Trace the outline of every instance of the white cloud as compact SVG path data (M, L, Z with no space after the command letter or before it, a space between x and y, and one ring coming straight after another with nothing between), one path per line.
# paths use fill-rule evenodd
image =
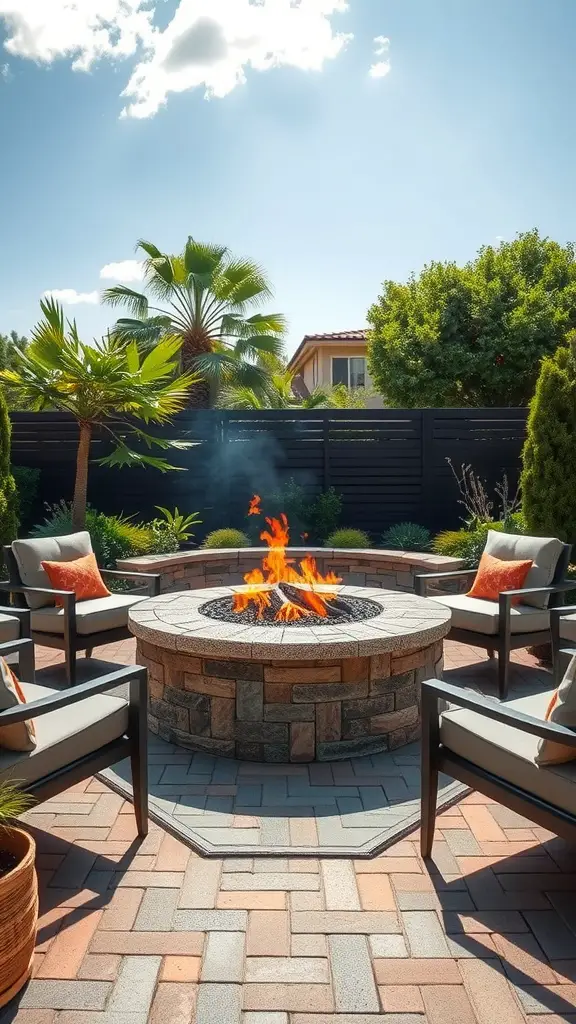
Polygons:
M8 31L4 47L11 54L47 64L61 58L71 59L75 70L87 71L100 59L136 58L137 62L123 94L128 99L123 115L140 118L152 116L166 101L169 94L200 88L206 97L223 97L245 82L247 68L263 72L273 67L284 66L319 72L327 60L335 59L352 37L337 31L332 17L347 10L347 0L179 0L171 21L163 30L154 24L154 11L160 8L161 0L0 0L0 21Z
M345 0L279 0L259 0L258 4L245 0L181 0L173 18L165 31L156 35L152 52L137 65L124 92L129 101L123 115L141 118L152 116L166 100L169 93L201 88L206 98L223 97L246 82L246 68L263 71L280 66L289 66L304 70L321 71L325 61L336 58L351 37L335 30L331 17L348 9Z
M144 268L142 262L134 259L130 259L122 261L109 263L100 269L100 278L120 282L126 284L143 280L144 276Z
M388 56L390 46L390 42L389 38L383 36L379 36L374 38L375 48L375 56L380 57L385 59L379 60L372 64L369 70L369 75L374 78L381 78L385 77L390 73L391 65Z
M0 65L0 79L5 81L9 81L11 77L11 72L9 63L4 63Z
M56 289L48 290L43 293L43 298L50 297L59 302L65 305L92 304L97 304L99 301L99 295L98 291L86 292L77 292L75 289L68 288L64 289Z
M149 44L154 33L152 22L153 12L149 0L0 0L0 20L4 21L7 32L4 48L13 55L47 63L63 57L72 58L75 70L89 70L95 61L103 57L117 59L134 55L142 44Z

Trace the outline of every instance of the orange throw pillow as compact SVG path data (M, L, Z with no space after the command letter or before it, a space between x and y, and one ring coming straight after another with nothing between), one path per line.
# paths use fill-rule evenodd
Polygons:
M504 591L521 589L533 564L532 560L516 561L507 561L499 559L485 552L482 555L473 586L466 596L497 601L500 593ZM521 598L517 597L512 599L512 604L519 604Z
M45 570L54 589L74 592L78 601L110 596L110 592L103 581L96 560L95 555L92 553L77 559L63 562L42 561L41 566ZM57 598L55 603L59 606L64 605L62 599Z
M11 725L0 726L0 747L14 751L29 751L34 749L36 745L34 724L32 719ZM16 676L4 659L0 657L0 711L11 709L26 703L26 699Z

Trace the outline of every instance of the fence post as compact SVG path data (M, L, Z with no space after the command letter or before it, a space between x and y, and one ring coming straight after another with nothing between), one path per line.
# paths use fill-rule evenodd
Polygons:
M421 499L422 519L425 523L432 517L435 522L434 507L435 503L433 497L435 492L434 481L434 429L435 409L422 409L421 414L421 433L422 485ZM433 509L432 516L430 515L431 505Z
M323 418L323 488L325 492L331 487L330 476L330 454L329 450L330 438L330 422L329 415L326 413Z

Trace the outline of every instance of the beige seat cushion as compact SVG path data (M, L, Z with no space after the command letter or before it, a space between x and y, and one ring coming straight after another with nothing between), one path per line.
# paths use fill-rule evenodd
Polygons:
M576 815L576 762L539 767L534 762L539 742L538 737L531 735L468 710L448 710L441 716L440 733L441 742L450 750L475 764L562 809ZM505 706L542 720L554 691L550 690L507 702Z
M109 597L98 598L76 603L76 633L83 635L87 635L127 626L129 609L146 598L142 595L114 594ZM64 609L50 606L31 611L31 626L33 631L56 634L63 634L64 626Z
M26 540L16 540L12 542L12 550L17 563L22 583L27 586L53 589L47 574L41 566L41 561L70 561L92 553L91 539L87 530L60 537L41 538ZM49 596L27 595L26 599L29 607L36 609L53 603Z
M546 717L551 722L566 727L576 732L576 654L571 660L555 695L553 703ZM541 739L538 745L537 762L540 766L576 760L576 746L572 746L549 739Z
M576 641L576 614L569 615L560 617L560 623L559 627L560 637L571 641Z
M128 727L128 702L117 697L105 695L97 695L34 719L36 734L36 748L29 752L19 752L0 750L0 782L10 778L27 783L38 780L111 742L125 734ZM32 684L21 683L28 704L58 691Z
M452 613L452 627L469 630L486 635L496 635L498 631L499 606L497 602L468 597L467 595L436 595L429 598L451 609ZM510 615L511 631L514 634L543 631L549 629L549 613L547 609L540 609L522 604L512 606Z
M0 644L19 639L20 635L20 623L18 618L6 614L0 613Z
M487 535L485 552L499 559L513 561L532 559L533 565L526 578L524 586L528 588L548 586L552 582L563 546L562 542L555 538L546 538L512 535L490 530ZM545 609L548 605L548 596L532 595L526 597L525 604Z

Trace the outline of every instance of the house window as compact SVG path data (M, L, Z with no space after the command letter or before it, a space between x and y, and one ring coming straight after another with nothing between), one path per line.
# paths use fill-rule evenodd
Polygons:
M364 357L333 357L332 362L332 385L335 386L343 384L347 387L356 388L366 387L366 361Z

